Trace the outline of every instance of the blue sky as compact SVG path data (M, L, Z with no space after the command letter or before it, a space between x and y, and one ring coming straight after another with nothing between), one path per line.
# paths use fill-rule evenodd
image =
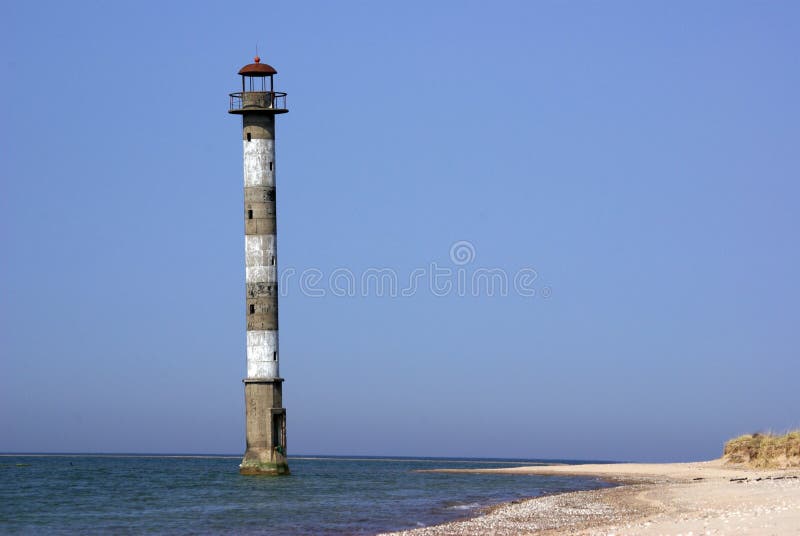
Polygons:
M241 141L239 117L227 115L228 94L240 84L236 71L251 60L257 42L262 59L277 68L276 87L288 93L289 114L278 117L279 269L322 273L322 298L289 283L281 300L281 359L290 453L679 460L716 457L727 437L757 430L798 427L800 260L797 244L800 158L800 6L795 2L706 2L264 2L248 4L159 2L6 3L2 8L1 171L0 451L243 453L243 385L245 366ZM470 275L477 269L535 270L534 295L436 295L424 284L409 296L336 296L324 283L339 268L358 277L371 268L391 269L403 280L432 264ZM475 255L467 265L454 265L449 248L467 240Z

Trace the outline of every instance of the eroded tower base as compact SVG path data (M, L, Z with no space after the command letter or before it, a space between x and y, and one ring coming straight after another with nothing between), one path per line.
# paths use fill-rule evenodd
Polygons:
M246 420L246 432L247 449L240 467L240 475L290 475L286 454L286 413L282 405L282 378L258 379L249 378L244 380L245 388Z
M240 466L239 474L246 475L265 475L270 476L285 475L289 475L290 471L287 463L283 462L279 463L275 462L262 462L247 460L245 455L245 459Z

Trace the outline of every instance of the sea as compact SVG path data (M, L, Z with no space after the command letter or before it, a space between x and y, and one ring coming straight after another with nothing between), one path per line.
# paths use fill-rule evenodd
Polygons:
M424 469L509 467L546 463L590 463L565 460L523 460L309 456L289 458L292 475L283 477L240 476L238 470L239 456L88 455L4 455L0 457L0 533L41 534L180 534L365 535L437 524L482 514L487 507L503 502L561 492L601 488L612 485L590 477L441 473L419 472Z

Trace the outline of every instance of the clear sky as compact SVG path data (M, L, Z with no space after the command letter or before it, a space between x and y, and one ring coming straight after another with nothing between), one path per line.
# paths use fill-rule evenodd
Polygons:
M680 460L716 457L725 438L742 433L800 426L800 254L797 241L800 227L800 2L745 2L136 2L5 2L0 10L0 161L1 185L0 451L243 453L245 352L242 152L240 117L227 115L228 93L239 88L238 70L258 52L277 69L276 88L287 91L290 113L278 117L277 163L280 269L286 281L280 309L281 359L290 453ZM396 295L360 283L371 268L391 270L403 287L419 272L417 289ZM509 280L506 293L456 288L482 268ZM433 271L451 275L449 292L429 283ZM357 295L337 296L352 273ZM523 293L514 284L519 273L528 275Z

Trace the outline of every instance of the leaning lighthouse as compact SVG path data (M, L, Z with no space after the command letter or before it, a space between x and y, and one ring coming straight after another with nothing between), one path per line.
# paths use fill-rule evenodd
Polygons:
M244 380L246 415L246 451L239 470L243 474L289 474L286 453L286 414L282 404L282 379L279 373L277 249L276 207L275 116L286 112L286 93L275 92L273 77L278 71L263 62L256 56L253 63L245 66L238 73L242 79L242 91L230 94L229 113L243 116L244 211L245 231L247 376Z

